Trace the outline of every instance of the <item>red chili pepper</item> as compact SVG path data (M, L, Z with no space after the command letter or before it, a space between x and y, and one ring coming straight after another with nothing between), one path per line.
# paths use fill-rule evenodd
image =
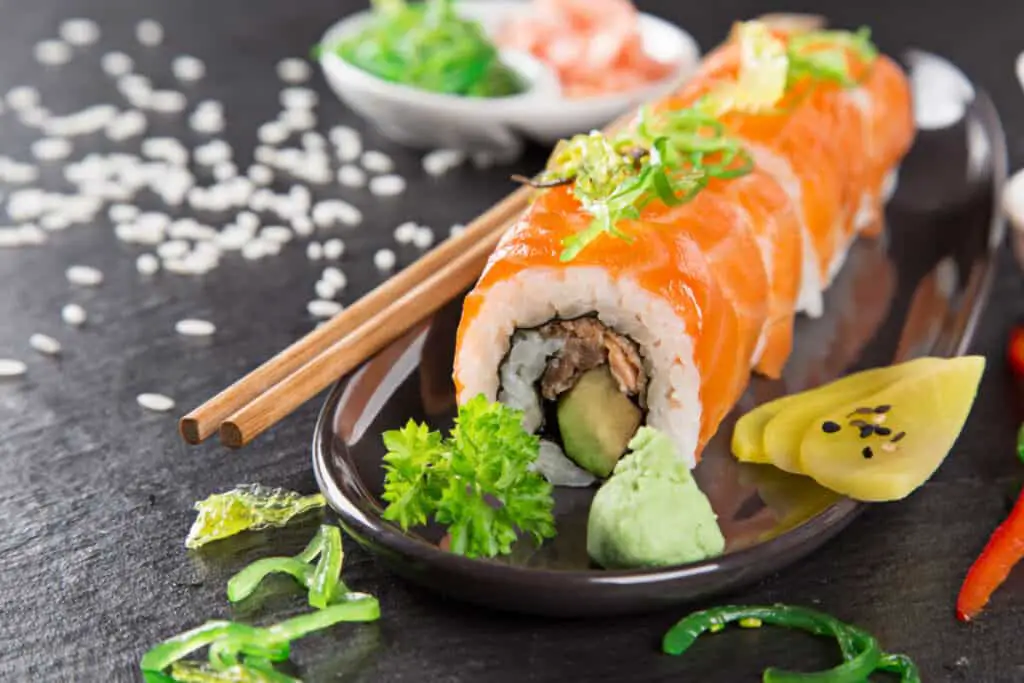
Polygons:
M1018 325L1012 328L1007 351L1009 363L1013 371L1019 378L1024 379L1024 325Z
M981 554L970 569L959 594L956 607L957 618L962 621L968 621L978 615L988 602L990 597L1006 579L1015 565L1024 558L1024 491L1022 491L1009 517L995 530Z

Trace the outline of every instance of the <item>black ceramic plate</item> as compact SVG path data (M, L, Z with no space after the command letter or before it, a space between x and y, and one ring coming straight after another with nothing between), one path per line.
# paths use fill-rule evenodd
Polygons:
M707 449L694 473L717 513L727 544L724 555L707 561L656 570L603 571L590 564L585 548L586 518L594 489L557 489L556 497L557 538L538 548L523 540L509 558L493 561L470 560L439 549L440 529L407 534L381 518L383 431L401 426L411 418L447 431L456 409L451 376L455 336L462 300L453 301L434 318L390 346L336 386L323 407L313 443L314 467L320 486L348 532L398 574L454 597L508 610L565 616L640 611L707 596L749 583L802 558L843 529L863 507L803 479L766 466L738 464L728 452L734 417L767 400L825 382L854 369L887 364L921 355L949 356L961 353L969 342L992 277L992 251L1002 242L1003 224L995 203L1006 172L1005 140L992 102L947 62L924 53L911 53L906 58L919 100L921 123L932 122L931 130L922 130L901 170L898 188L888 210L887 238L856 243L840 276L827 295L823 318L798 320L796 348L780 381L754 379L745 397Z

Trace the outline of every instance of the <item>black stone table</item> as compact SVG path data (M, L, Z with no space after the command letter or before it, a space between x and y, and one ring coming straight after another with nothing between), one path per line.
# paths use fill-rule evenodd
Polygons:
M211 618L233 616L224 596L225 579L258 556L295 553L315 530L315 519L282 531L246 535L194 556L182 547L195 500L241 482L254 481L309 492L315 491L308 446L318 404L311 404L244 451L230 453L215 444L187 449L176 435L174 419L312 327L304 308L323 264L310 264L300 246L290 244L279 257L253 263L233 257L204 279L160 274L147 281L133 269L135 250L116 242L107 220L54 235L47 246L0 251L0 357L18 356L30 364L28 377L0 384L0 681L138 681L137 659L152 643ZM973 349L991 359L978 402L954 453L933 481L905 502L873 507L813 557L731 597L734 601L783 601L816 606L871 629L888 648L913 655L930 681L1024 681L1024 570L1011 577L981 622L967 628L953 621L952 604L964 572L1012 501L1024 470L1013 454L1014 432L1021 414L1003 359L1006 331L1023 307L1021 278L1007 250ZM781 630L741 631L709 639L684 658L663 657L657 650L659 636L687 608L639 617L565 622L492 613L444 600L389 576L355 545L347 544L345 578L352 587L379 595L385 616L377 625L338 627L298 643L293 656L305 681L455 682L628 681L754 682L765 665L816 667L834 662L833 645ZM159 85L171 85L170 58L193 53L208 64L207 79L184 89L192 101L208 96L225 102L228 132L241 168L248 165L257 125L275 114L278 88L273 66L281 57L305 53L331 21L356 8L355 0L49 0L0 2L0 91L22 83L36 85L53 112L74 111L94 102L123 102L99 67L101 53L124 48ZM949 56L992 94L1004 117L1014 165L1024 162L1024 97L1013 76L1013 60L1024 45L1024 4L1016 0L930 0L796 1L784 7L766 0L650 0L641 6L683 24L708 49L741 17L782 8L825 12L839 25L871 24L883 50L920 46ZM356 195L367 218L360 229L346 231L347 302L380 282L370 257L402 220L415 219L446 233L448 225L470 219L509 190L508 169L460 170L440 180L424 176L416 155L395 150L368 133L367 142L393 154L411 184L404 196L384 201ZM47 71L33 61L31 48L71 15L97 19L104 33L98 45L80 51L74 63ZM235 616L267 620L298 612L303 598L283 582L278 596ZM0 117L0 152L25 159L32 136L8 111ZM62 274L71 263L95 265L106 273L106 282L96 290L72 290ZM133 26L147 15L164 23L167 38L161 48L143 49L134 42ZM172 325L184 316L213 320L219 332L206 343L176 336ZM317 74L321 127L355 120L331 96ZM179 413L151 414L135 405L137 393L164 392L178 400ZM59 361L39 356L26 347L34 331L61 338L66 350ZM60 323L59 308L72 300L84 305L92 317L78 332ZM186 134L181 116L153 117L150 133ZM544 151L534 149L513 171L537 169ZM414 248L401 248L400 265L416 257ZM103 146L95 141L77 144L78 153Z

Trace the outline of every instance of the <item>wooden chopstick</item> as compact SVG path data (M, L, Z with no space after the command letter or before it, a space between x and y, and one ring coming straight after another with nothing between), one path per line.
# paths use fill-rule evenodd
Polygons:
M232 448L242 447L311 398L446 304L475 281L498 242L503 230L494 230L480 238L473 246L450 261L445 268L437 269L398 299L369 318L360 327L336 342L283 381L275 385L233 414L220 427L221 442Z
M521 212L528 202L530 188L524 186L508 196L468 225L463 233L447 240L357 301L343 312L297 341L183 417L179 423L179 431L186 442L199 444L218 430L222 422L276 384L294 373L315 358L333 343L362 326L390 303L421 283L431 275L443 270L446 265L481 241L494 245L498 234Z

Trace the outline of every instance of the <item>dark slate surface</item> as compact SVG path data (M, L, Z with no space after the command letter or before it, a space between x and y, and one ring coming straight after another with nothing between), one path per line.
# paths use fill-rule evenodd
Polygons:
M232 259L204 280L162 276L143 282L132 267L133 250L117 243L103 223L57 235L46 248L0 251L0 356L20 356L31 363L28 378L0 385L0 679L7 681L136 681L136 661L150 644L211 617L232 617L224 597L224 580L253 558L295 552L314 530L315 521L285 531L251 535L192 556L182 548L193 500L243 481L256 481L310 492L315 489L307 450L317 406L314 402L244 452L228 452L214 445L187 450L176 436L173 416L142 412L133 399L141 391L167 391L187 410L311 327L303 308L318 272L294 245L277 259L256 264ZM1011 454L1019 407L1002 360L1006 330L1021 308L1022 284L1008 253L1004 253L993 296L973 348L992 359L976 409L950 460L932 482L906 502L874 507L813 558L732 597L737 601L784 601L818 606L874 631L888 648L909 653L922 665L925 681L1024 681L1024 571L1012 577L981 622L967 629L952 620L952 599L970 562L1007 509L1024 470ZM684 610L613 620L559 622L491 613L451 603L395 580L356 547L349 547L345 574L351 586L379 595L386 615L378 625L338 628L298 644L294 658L305 680L438 683L461 681L754 681L765 665L826 666L834 657L830 646L801 635L772 630L737 632L704 641L691 655L678 660L657 654L658 638ZM124 49L138 58L141 69L169 85L169 58L178 53L196 54L210 66L207 80L185 92L223 99L239 161L246 165L256 125L275 113L277 84L271 68L280 57L305 52L331 20L356 7L353 2L242 0L57 0L38 2L8 0L0 5L0 90L25 82L38 85L52 111L73 111L96 101L120 101L97 61L104 50ZM1013 78L1012 62L1023 41L1024 4L1007 0L794 2L788 7L828 12L838 24L870 23L884 49L916 45L947 54L993 94L1007 126L1013 163L1024 161L1024 99ZM415 156L393 151L412 184L406 196L388 203L357 198L369 218L363 228L346 235L350 301L379 280L368 259L397 223L410 217L441 228L471 217L506 192L505 171L461 172L438 182L423 178ZM696 2L649 1L642 5L689 27L706 49L724 34L734 19L780 6L755 0ZM70 15L100 20L104 38L71 65L47 72L33 62L30 48ZM302 599L284 583L281 597L239 609L234 615L264 621L301 610ZM96 291L70 291L61 271L76 261L102 267L108 281ZM145 15L160 19L168 30L164 47L148 51L132 44L132 26ZM212 319L220 330L210 344L175 337L173 322L187 315ZM0 118L0 151L26 158L30 134L7 113ZM27 337L38 330L63 339L67 351L58 362L28 351ZM80 332L61 326L59 308L72 299L85 305L92 318ZM324 124L350 119L318 80ZM153 117L152 131L180 131L180 117ZM543 156L538 150L518 170L534 168Z

